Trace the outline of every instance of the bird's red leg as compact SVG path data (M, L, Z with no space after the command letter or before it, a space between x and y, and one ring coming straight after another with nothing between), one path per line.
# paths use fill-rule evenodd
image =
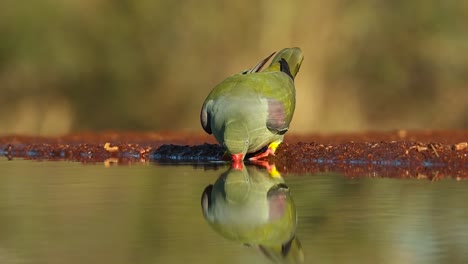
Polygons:
M232 154L232 163L231 167L234 169L239 170L243 170L243 154L241 153L239 154Z
M267 157L270 155L275 155L275 152L278 147L282 141L275 141L271 143L270 143L266 151L262 153L260 153L255 156L250 158L249 160L254 161L259 160L263 158Z

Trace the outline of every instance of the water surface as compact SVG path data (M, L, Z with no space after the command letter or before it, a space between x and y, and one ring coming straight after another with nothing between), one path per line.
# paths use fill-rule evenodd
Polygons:
M229 165L221 165L217 168L187 165L177 166L146 164L106 167L101 163L89 165L73 162L55 162L1 159L0 167L0 263L248 263L272 263L255 244L248 246L223 236L205 220L201 204L202 193L208 185L214 184L221 175L229 172ZM295 206L298 222L294 232L301 245L306 263L468 263L468 205L468 182L449 179L432 182L427 180L376 178L364 178L349 179L336 174L283 175L282 181L287 185ZM249 174L251 178L268 174L266 170L256 169Z

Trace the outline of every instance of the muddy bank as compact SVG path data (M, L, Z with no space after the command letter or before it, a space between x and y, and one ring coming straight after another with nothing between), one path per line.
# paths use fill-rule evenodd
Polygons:
M269 158L283 175L319 172L339 172L348 177L370 176L374 177L415 177L435 180L445 177L468 178L468 130L446 131L401 131L325 135L317 134L301 135L289 133L278 150L277 155ZM163 163L204 163L222 158L223 150L209 135L199 134L160 132L162 133L136 133L107 132L103 133L88 133L72 134L60 137L41 137L12 135L0 137L0 154L9 159L19 158L45 160L66 160L86 163L123 164L152 161Z

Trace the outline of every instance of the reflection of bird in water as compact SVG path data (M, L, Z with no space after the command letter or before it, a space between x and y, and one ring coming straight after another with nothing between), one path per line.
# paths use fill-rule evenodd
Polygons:
M202 207L204 217L214 230L225 238L251 246L258 247L263 254L276 263L303 263L303 253L301 245L295 234L297 224L296 209L288 187L280 176L271 177L266 170L253 166L243 166L242 169L233 168L222 174L213 185L207 186L202 195Z

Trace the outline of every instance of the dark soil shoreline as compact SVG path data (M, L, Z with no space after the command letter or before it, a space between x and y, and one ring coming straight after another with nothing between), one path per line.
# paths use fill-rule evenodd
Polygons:
M414 177L435 180L447 177L459 179L468 178L468 130L440 131L408 131L400 130L392 132L378 132L335 134L310 134L306 135L288 134L277 151L277 155L269 158L269 162L274 164L283 175L323 172L339 172L348 177L386 177L405 178ZM59 137L46 137L10 135L0 137L0 154L9 159L20 158L38 160L59 160L76 161L84 163L94 163L103 162L107 165L111 163L124 164L150 161L175 164L184 163L195 164L220 159L223 150L210 135L174 132L145 133L119 132L102 132L100 133L89 133L71 134Z

